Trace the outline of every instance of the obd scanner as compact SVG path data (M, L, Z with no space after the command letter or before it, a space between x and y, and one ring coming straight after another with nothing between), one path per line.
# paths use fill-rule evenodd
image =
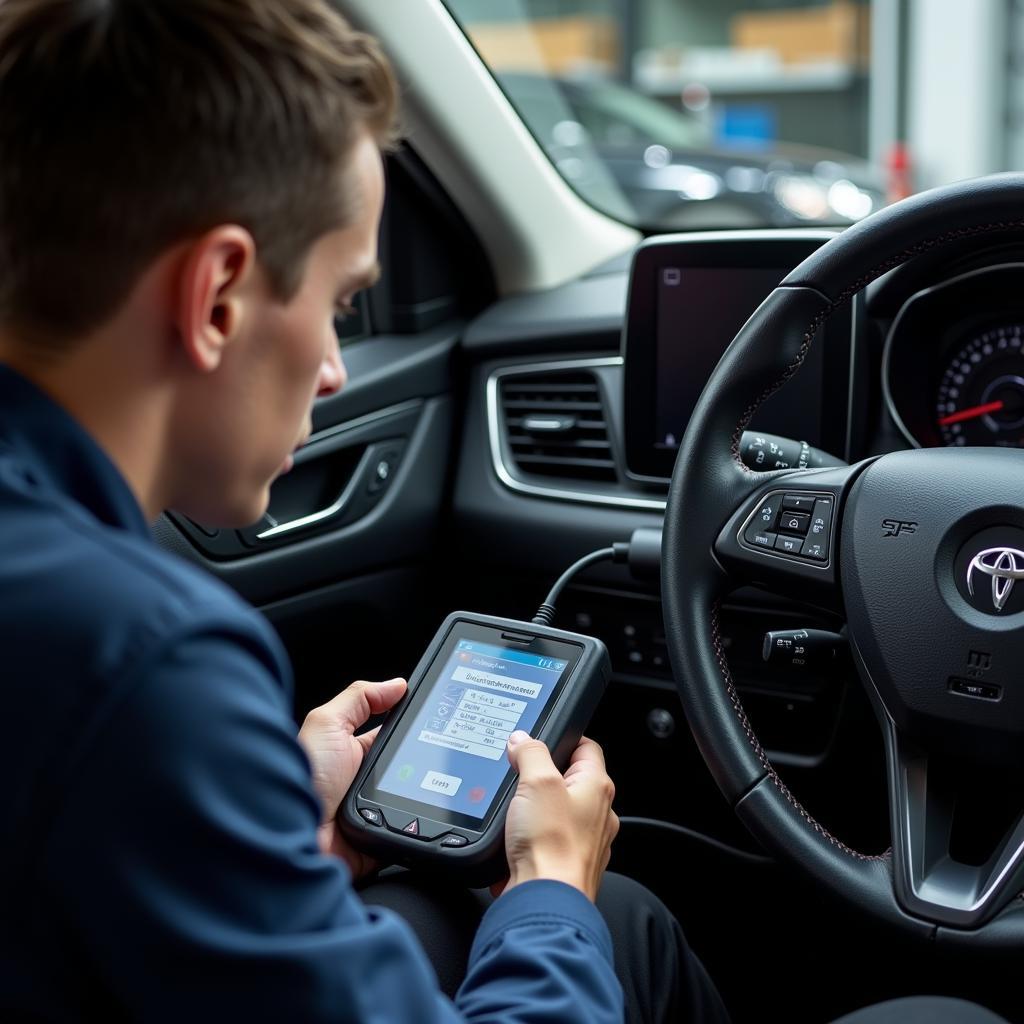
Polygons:
M464 885L483 886L499 880L507 871L504 847L505 817L518 780L505 753L510 732L521 730L546 743L559 770L564 771L607 686L611 669L606 647L596 638L553 628L543 606L537 621L529 622L458 612L448 615L411 676L407 695L390 713L338 813L341 832L356 848L387 862L436 870L455 875Z

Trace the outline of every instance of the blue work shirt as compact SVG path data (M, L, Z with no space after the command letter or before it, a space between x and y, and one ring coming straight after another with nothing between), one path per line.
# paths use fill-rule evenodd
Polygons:
M551 880L526 883L501 896L487 911L477 934L464 983L453 1004L440 993L430 965L407 925L393 913L362 904L343 863L317 849L320 808L290 714L291 677L285 653L267 622L225 585L153 544L139 505L111 460L72 417L23 377L0 365L0 730L0 1019L70 1019L372 1021L604 1022L623 1019L622 993L612 968L611 940L601 915L579 891Z

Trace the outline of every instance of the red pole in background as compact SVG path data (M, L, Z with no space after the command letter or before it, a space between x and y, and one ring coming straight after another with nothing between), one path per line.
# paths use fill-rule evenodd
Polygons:
M914 191L912 182L911 161L909 148L903 141L892 143L885 160L887 202L893 203L912 195Z

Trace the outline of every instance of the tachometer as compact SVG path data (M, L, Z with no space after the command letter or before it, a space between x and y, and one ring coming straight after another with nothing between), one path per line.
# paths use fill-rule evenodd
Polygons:
M948 446L990 446L1021 447L1024 443L1024 324L1012 324L991 329L971 339L951 357L939 382L936 401L936 424L942 441Z

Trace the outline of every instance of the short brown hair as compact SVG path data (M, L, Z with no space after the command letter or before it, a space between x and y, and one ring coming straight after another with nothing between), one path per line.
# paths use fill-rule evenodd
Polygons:
M287 301L299 286L309 248L323 234L345 224L352 215L340 172L360 132L368 129L383 149L394 139L397 89L390 66L373 39L352 29L325 0L0 0L0 324L28 338L56 344L88 332L108 319L128 295L141 272L167 247L223 223L239 223L255 236L259 261L279 298Z

